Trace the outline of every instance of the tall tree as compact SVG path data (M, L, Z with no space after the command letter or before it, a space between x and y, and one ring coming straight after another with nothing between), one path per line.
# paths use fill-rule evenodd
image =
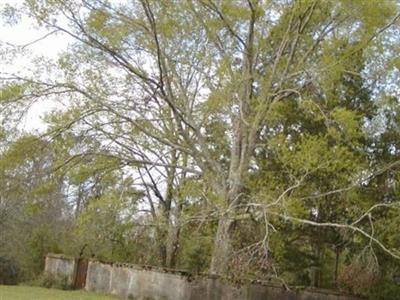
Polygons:
M178 170L192 177L199 176L211 189L206 199L214 204L214 212L218 220L210 269L210 273L225 273L232 250L232 230L237 219L250 208L259 210L266 215L285 215L269 209L270 205L250 196L246 184L257 167L254 155L261 149L268 149L275 143L292 172L292 183L270 188L272 203L281 204L291 191L304 186L311 175L322 170L325 164L334 164L343 153L351 163L346 138L355 139L359 128L355 108L344 107L336 92L337 79L348 73L363 77L373 73L373 63L365 76L352 67L362 49L374 49L384 60L388 54L384 45L393 43L392 27L398 26L399 16L397 4L391 1L269 1L176 1L170 2L145 0L116 2L103 0L84 1L58 0L26 0L26 13L55 34L59 32L73 37L75 42L55 64L47 62L46 68L52 72L29 78L19 75L7 75L2 95L3 103L27 105L25 100L56 95L67 99L75 111L74 118L64 127L71 128L80 121L87 132L101 137L103 141L97 152L104 148L127 164L140 167L155 166L166 168L166 180L170 182ZM304 113L319 114L321 121L327 132L324 136L309 136L299 124L300 153L308 153L307 157L291 156L291 135L281 136L281 140L261 139L266 133L277 132L270 119L275 106L287 103L291 99L307 107ZM344 172L345 180L309 192L323 195L361 177L360 168L355 168L353 173ZM291 215L289 220L316 226L348 227L348 223L330 224L318 220L310 220ZM378 241L372 238L386 252L398 256ZM348 229L366 235L353 223ZM321 153L329 153L329 149L333 150L324 162ZM168 199L163 198L167 215L169 207ZM329 141L335 139L335 146Z

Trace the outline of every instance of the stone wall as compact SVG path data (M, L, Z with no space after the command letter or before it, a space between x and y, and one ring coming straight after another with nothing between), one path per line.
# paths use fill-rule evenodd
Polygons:
M96 261L89 262L86 283L86 290L91 291L98 291L126 297L142 298L167 299L175 300L184 299L190 299L191 284L185 276L175 274L159 272L152 270L148 270L133 266L104 264Z
M225 284L218 279L206 278L193 281L191 285L191 293L190 300L200 300L204 299L211 300L275 300L284 300L359 300L361 299L350 295L341 294L331 290L324 290L320 289L296 290L287 291L281 286L270 284L246 284L236 287L229 284Z
M127 297L131 296L137 299L172 300L272 300L280 299L281 300L359 300L359 298L330 291L318 290L287 291L280 286L261 284L248 284L237 287L224 283L217 278L210 278L202 277L194 278L183 272L175 271L164 271L151 268L144 268L133 265L121 264L105 264L100 262L92 261L89 264L86 282L86 289L89 291L97 291Z
M245 284L238 287L228 284L217 278L203 276L199 277L194 277L185 272L145 267L127 264L110 264L92 260L88 265L85 290L113 294L127 298L132 297L136 299L173 300L287 300L361 300L358 298L326 290L311 290L287 291L280 286L269 284ZM76 259L51 255L46 257L46 272L66 276L73 279L76 271Z
M66 277L68 281L68 284L72 286L74 283L76 271L76 259L57 254L47 254L45 261L45 273L53 275L53 276Z

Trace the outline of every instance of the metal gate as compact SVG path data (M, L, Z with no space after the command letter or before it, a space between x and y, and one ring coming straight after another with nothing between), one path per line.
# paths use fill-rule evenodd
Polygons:
M88 265L88 260L86 259L79 258L77 262L77 267L75 279L74 284L74 288L77 289L81 289L85 287L87 273Z

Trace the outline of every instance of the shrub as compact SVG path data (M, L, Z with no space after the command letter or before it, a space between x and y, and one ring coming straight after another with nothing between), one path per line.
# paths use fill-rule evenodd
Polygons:
M47 273L43 273L35 280L29 283L34 286L38 286L48 288L52 288L64 290L68 290L72 289L72 287L68 281L68 276L54 275Z
M400 285L392 281L384 280L382 280L377 283L370 288L368 292L368 299L373 300L397 300L399 299L400 291Z
M0 258L0 284L10 285L17 284L18 278L18 269L15 263L8 259L1 257Z
M377 274L364 266L360 264L356 263L352 263L344 268L340 274L339 273L338 282L341 287L346 289L356 294L361 294L367 290L371 286L376 282L377 278Z

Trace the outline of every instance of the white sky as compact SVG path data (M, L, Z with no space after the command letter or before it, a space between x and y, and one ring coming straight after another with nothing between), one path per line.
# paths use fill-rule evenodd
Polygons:
M55 59L61 51L67 48L68 44L71 40L68 36L57 34L59 35L51 35L40 41L31 45L27 48L31 56L19 59L11 65L4 61L0 61L0 71L5 71L20 74L31 65L30 59L36 56L45 56L52 59ZM22 18L20 22L16 25L11 26L6 24L0 18L0 46L6 44L21 45L25 45L41 38L49 32L45 30L37 28L32 21L27 18ZM56 104L49 101L44 101L39 104L33 105L26 117L21 121L20 128L28 130L41 130L45 129L45 124L40 120L44 113L56 108ZM0 0L0 12L8 5L19 5L23 0Z

